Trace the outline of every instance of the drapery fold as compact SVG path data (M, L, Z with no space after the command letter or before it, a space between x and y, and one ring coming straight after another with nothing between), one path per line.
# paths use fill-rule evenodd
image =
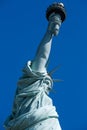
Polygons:
M23 71L23 75L19 80L17 85L17 89L16 92L13 106L12 113L7 119L5 122L5 126L6 130L53 130L61 130L58 120L58 115L50 97L48 95L53 86L53 82L51 78L47 73L48 72L36 72L32 70L31 65L31 63L30 60L24 68ZM54 125L53 123L54 121Z

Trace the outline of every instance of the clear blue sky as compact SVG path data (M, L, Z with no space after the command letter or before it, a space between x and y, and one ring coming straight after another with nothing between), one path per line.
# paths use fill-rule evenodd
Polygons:
M51 56L50 58L49 71L53 69L56 66L61 64L60 69L53 74L53 78L59 78L64 80L64 82L58 83L54 83L54 88L53 88L55 92L51 92L50 96L53 98L54 105L55 105L59 114L59 119L63 130L87 130L87 12L87 0L63 0L64 3L67 11L67 16L66 20L62 25L60 31L59 36L54 38L53 41ZM50 0L38 0L40 1L34 0L31 1L27 0L26 1L20 0L0 0L0 130L4 130L3 123L6 118L11 112L16 86L18 79L22 74L21 70L25 64L29 59L33 59L36 49L42 38L45 32L48 23L45 17L45 11L48 5L56 1Z

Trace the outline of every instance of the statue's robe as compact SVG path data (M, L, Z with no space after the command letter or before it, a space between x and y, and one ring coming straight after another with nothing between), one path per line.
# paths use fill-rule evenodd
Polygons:
M19 79L14 102L13 107L12 113L7 119L5 122L5 129L8 130L61 130L60 125L58 119L58 115L54 106L53 105L51 98L49 98L48 94L52 88L53 82L50 76L46 72L40 73L42 72L36 72L32 70L31 66L31 62L28 62L24 69L23 70L23 76Z

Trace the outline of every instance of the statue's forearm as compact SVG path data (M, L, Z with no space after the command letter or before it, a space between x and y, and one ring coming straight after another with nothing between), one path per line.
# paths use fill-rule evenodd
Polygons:
M49 57L51 49L52 39L53 36L58 34L60 26L61 26L61 20L60 16L56 14L52 14L49 18L49 22L48 26L47 31L40 44L37 50L37 52L32 64L32 69L35 71L44 72L45 71L45 67Z
M52 35L49 31L47 31L44 36L37 50L36 55L33 61L32 68L33 70L41 72L46 71L44 70L49 57L51 49L52 39L53 36Z
M58 34L60 26L61 26L61 21L62 23L60 16L56 14L53 13L49 18L49 22L46 34L44 36L37 50L37 52L33 61L32 65L32 69L35 71L43 72L46 71L45 67L47 63L50 53L51 49L52 39L53 36Z

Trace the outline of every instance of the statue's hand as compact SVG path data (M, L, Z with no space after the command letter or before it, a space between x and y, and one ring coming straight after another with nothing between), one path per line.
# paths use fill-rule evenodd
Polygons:
M59 29L61 25L61 21L62 23L61 18L58 14L56 14L52 13L49 18L49 20L48 29L46 29L52 33L52 34L56 36L57 34L58 36Z

